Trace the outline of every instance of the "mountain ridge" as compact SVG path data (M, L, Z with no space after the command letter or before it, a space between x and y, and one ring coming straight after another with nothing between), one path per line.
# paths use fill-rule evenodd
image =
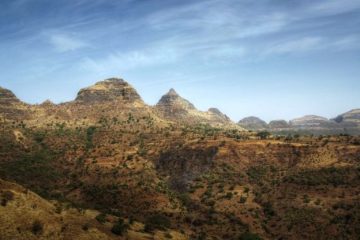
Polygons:
M12 91L5 88L0 87L0 115L5 119L31 120L35 121L35 115L37 114L50 121L57 119L69 120L73 118L82 119L89 115L91 120L96 122L100 111L104 116L115 117L119 114L125 118L127 114L136 114L140 116L152 116L159 122L173 122L179 124L209 124L215 127L226 127L250 130L267 130L276 132L291 131L305 131L337 133L360 133L360 109L353 109L330 119L315 115L307 115L287 121L283 120L273 120L268 123L259 118L253 116L244 118L235 123L225 114L218 109L212 107L205 111L198 110L193 103L182 97L172 88L160 98L158 102L154 105L150 105L146 104L133 86L123 79L114 77L97 82L94 84L79 90L76 97L72 100L67 102L56 104L48 100L40 104L29 104L20 100ZM92 105L94 109L89 109L86 105Z

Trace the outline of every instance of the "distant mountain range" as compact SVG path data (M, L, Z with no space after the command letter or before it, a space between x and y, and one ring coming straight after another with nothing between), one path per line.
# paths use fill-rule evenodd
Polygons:
M150 117L160 125L164 125L173 123L180 124L208 124L214 127L227 128L235 128L239 130L249 130L258 131L265 130L278 133L294 132L317 134L338 134L342 133L355 134L360 134L360 109L355 109L340 115L330 120L323 117L313 115L309 115L289 121L281 120L275 120L268 123L256 117L248 117L241 120L237 123L232 122L229 117L216 108L210 108L206 111L200 111L190 102L179 95L174 89L170 89L169 92L162 96L158 103L154 106L150 106L144 103L140 96L132 86L122 79L116 78L112 78L98 82L94 85L80 90L74 100L69 102L58 104L54 104L48 100L41 104L28 104L21 101L9 90L0 87L0 117L5 120L25 121L27 125L37 125L45 123L67 121L68 124L75 126L79 120L89 123L96 123L102 118L114 118L125 119L132 115L139 117Z
M244 118L237 123L244 128L249 130L258 131L265 130L275 132L296 132L303 133L326 134L360 134L360 109L355 109L339 115L335 118L331 119L328 119L324 117L313 115L308 115L298 118L293 119L288 122L284 120L274 120L267 123L259 118L253 116Z

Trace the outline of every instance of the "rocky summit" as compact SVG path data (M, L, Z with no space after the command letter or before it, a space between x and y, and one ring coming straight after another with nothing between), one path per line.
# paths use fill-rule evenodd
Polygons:
M290 127L289 123L285 120L273 120L269 122L269 127L272 129L276 130L285 129L289 129Z
M244 118L238 122L238 124L246 129L251 130L263 130L268 128L268 126L266 122L259 118L257 117L252 116Z
M1 106L17 103L21 102L20 101L13 93L13 92L7 89L0 87L0 102Z
M174 89L170 89L166 94L162 96L158 103L154 107L159 115L165 119L179 123L192 124L209 124L213 126L225 126L229 127L238 128L229 118L219 110L215 108L211 108L207 111L199 111L192 103L185 99L180 96Z
M16 119L14 118L21 119L27 119L28 115L28 108L27 104L22 103L15 95L13 92L7 89L0 87L0 117L11 119Z
M136 91L132 86L122 79L116 78L112 78L102 81L98 82L94 85L80 90L75 100L76 101L84 103L89 103L109 101L116 101L114 100L129 102L142 101L139 95Z
M360 109L354 109L352 110L347 112L340 115L333 119L335 121L339 123L353 123L357 125L360 125Z

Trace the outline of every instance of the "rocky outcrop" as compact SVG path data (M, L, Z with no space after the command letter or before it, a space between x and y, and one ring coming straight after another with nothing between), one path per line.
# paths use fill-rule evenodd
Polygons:
M287 121L283 120L274 120L269 122L269 128L270 128L274 130L282 129L286 129L290 128L290 126Z
M239 125L244 128L250 130L264 130L268 128L268 126L266 122L259 118L257 117L252 116L244 118L238 122L238 126Z
M157 103L155 107L164 117L172 120L186 118L190 111L197 111L193 104L191 103L187 100L178 95L174 89L170 89L169 92L162 96L158 103Z
M209 108L207 112L211 115L212 115L212 116L214 120L216 119L221 122L228 122L230 123L231 121L229 117L225 114L220 111L219 109L215 108Z
M169 92L162 96L158 103L154 107L159 116L168 120L179 123L186 124L209 124L213 126L228 126L237 127L230 119L229 117L224 114L219 110L215 108L211 108L205 112L197 110L193 104L187 100L181 97L174 89L170 89Z
M312 115L307 115L302 117L294 119L290 121L290 125L294 128L299 129L317 129L321 130L322 129L326 129L334 127L337 127L335 123L336 122L331 121L326 118L320 116Z
M0 105L7 105L16 103L20 103L20 101L15 95L13 92L7 89L0 87Z
M352 110L347 112L337 116L337 117L333 119L335 122L340 123L353 123L359 125L360 125L360 109L354 109Z
M26 104L25 104L18 99L13 92L7 89L0 87L0 116L3 116L4 118L16 120L20 120L24 119L28 117L28 110Z
M136 91L132 86L122 79L115 78L111 78L103 81L98 82L94 85L80 90L75 100L76 102L89 103L93 103L111 101L116 101L114 100L128 102L142 101L139 95Z

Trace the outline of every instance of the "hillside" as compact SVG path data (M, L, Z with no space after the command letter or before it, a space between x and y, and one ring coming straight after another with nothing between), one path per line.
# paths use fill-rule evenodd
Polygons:
M147 106L132 87L120 79L110 79L81 90L76 100L60 104L54 104L48 101L38 105L31 105L16 101L8 107L13 110L3 116L0 129L0 173L1 201L5 201L4 206L0 206L1 236L13 236L19 239L58 239L97 239L122 239L110 230L121 218L120 229L126 224L130 225L123 237L129 239L318 239L356 239L360 232L360 198L360 138L356 136L298 136L264 135L229 127L225 116L215 109L211 109L207 114L213 114L224 120L225 125L218 125L214 119L206 117L190 103L171 90L156 107ZM290 126L285 120L271 123L278 128ZM197 121L191 121L193 114L200 114ZM26 111L18 115L14 108ZM62 206L59 214L56 206Z
M167 239L169 235L174 239L181 240L187 237L175 231L156 231L153 233L143 233L144 224L126 219L125 220L112 215L105 215L101 218L101 213L95 210L90 210L79 208L74 208L68 203L65 204L57 201L47 201L31 191L16 184L4 181L0 179L0 198L1 202L0 211L0 239L22 239L26 240L35 239L49 239L53 240L62 239L77 239L82 240L89 239L127 239L131 240L160 239ZM114 231L114 226L119 226L118 222L124 222L121 234Z
M159 114L163 118L168 120L183 124L210 124L211 126L226 127L240 128L235 125L227 116L215 108L210 108L208 111L204 112L197 110L194 105L187 100L181 97L174 89L170 89L169 92L162 96L158 103L155 105L155 109Z

